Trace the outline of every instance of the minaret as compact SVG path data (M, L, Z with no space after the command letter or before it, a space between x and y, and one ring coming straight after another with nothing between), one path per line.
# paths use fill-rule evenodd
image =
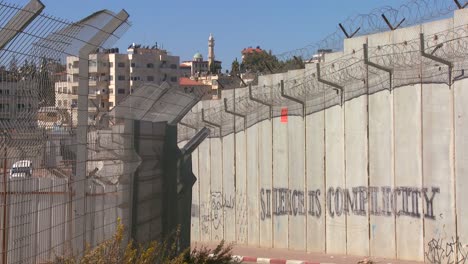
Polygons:
M208 62L209 70L211 70L214 63L215 56L214 53L214 39L211 33L210 34L208 42Z

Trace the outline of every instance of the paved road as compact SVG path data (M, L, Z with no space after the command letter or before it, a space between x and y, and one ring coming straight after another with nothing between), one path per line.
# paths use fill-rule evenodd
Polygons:
M279 249L260 248L254 247L248 247L237 245L235 245L233 249L233 254L236 255L257 258L263 258L279 260L296 260L317 263L351 264L360 262L366 259L366 257L360 256L338 255L330 255L314 253L306 253L298 251ZM374 258L368 258L378 264L420 264L424 262L402 261L392 259ZM198 243L192 244L192 248L195 247L205 246L209 248L214 248L218 244L210 243ZM246 261L245 263L256 263L252 261ZM276 263L281 263L276 261L272 261Z

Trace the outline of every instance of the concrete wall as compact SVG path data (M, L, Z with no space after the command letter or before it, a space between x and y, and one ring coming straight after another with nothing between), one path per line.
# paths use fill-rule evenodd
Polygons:
M241 244L257 247L287 248L301 251L374 256L442 263L467 258L468 230L468 209L463 205L468 197L464 192L468 185L468 104L467 79L461 79L450 85L427 81L435 76L425 76L435 64L419 56L419 32L429 35L468 23L467 10L458 10L453 18L407 28L346 40L343 53L327 54L322 71L343 83L345 103L338 104L340 95L328 87L322 93L315 91L314 98L307 98L306 109L317 109L317 102L323 102L322 111L307 111L305 116L297 115L300 104L276 97L272 119L263 120L247 128L237 127L236 132L221 138L209 138L199 148L194 158L194 172L198 178L198 193L194 192L194 203L199 201L200 215L192 214L192 237L194 241L218 240L223 238ZM395 85L390 87L388 74L364 65L362 47L365 42L371 47L408 42L417 44L414 51L398 55L398 60L414 60L415 68L395 70L392 81ZM291 77L291 73L260 76L258 89L266 89L262 85L270 86L274 94L278 83ZM346 68L352 60L360 61L363 70L350 77L339 73L340 67ZM404 80L408 71L421 72L416 83ZM214 201L222 216L206 217ZM294 110L285 121L278 113L283 106ZM223 234L215 229L217 219L224 219ZM312 75L315 68L308 64L302 75ZM376 85L376 79L379 75L384 81ZM396 58L384 58L390 62Z

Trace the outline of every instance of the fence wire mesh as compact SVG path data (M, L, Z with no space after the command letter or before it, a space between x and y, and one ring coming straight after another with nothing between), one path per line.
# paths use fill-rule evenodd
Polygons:
M86 47L94 51L107 48L125 32L130 25L126 18L122 19L115 13L105 10L93 14L77 22L71 22L42 13L43 4L33 0L24 6L0 2L0 126L1 133L0 226L0 263L44 263L60 256L81 254L84 244L77 248L78 239L93 246L112 236L118 217L127 225L129 205L124 206L129 194L128 176L135 167L136 157L128 151L133 147L126 144L125 134L117 128L97 131L95 117L100 109L92 105L98 96L96 82L107 81L108 75L92 70L92 56L85 56L80 52ZM80 162L77 158L77 131L81 129L79 121L79 79L89 79L90 95L84 95L91 101L85 123L88 142L84 161L88 167L84 178L77 174L77 166ZM77 70L80 60L90 67L90 78ZM106 26L113 21L118 25L112 32L106 31ZM77 212L77 203L83 203L85 211ZM98 34L104 36L101 42L93 41ZM78 219L82 219L83 228L77 227ZM84 189L76 189L80 180ZM127 183L120 179L127 175ZM73 55L76 59L73 64L70 60Z

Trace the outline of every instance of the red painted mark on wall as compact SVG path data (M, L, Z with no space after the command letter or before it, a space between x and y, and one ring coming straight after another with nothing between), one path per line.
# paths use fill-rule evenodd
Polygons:
M283 107L282 109L281 107L281 122L283 123L287 123L288 121L288 109L287 107Z

